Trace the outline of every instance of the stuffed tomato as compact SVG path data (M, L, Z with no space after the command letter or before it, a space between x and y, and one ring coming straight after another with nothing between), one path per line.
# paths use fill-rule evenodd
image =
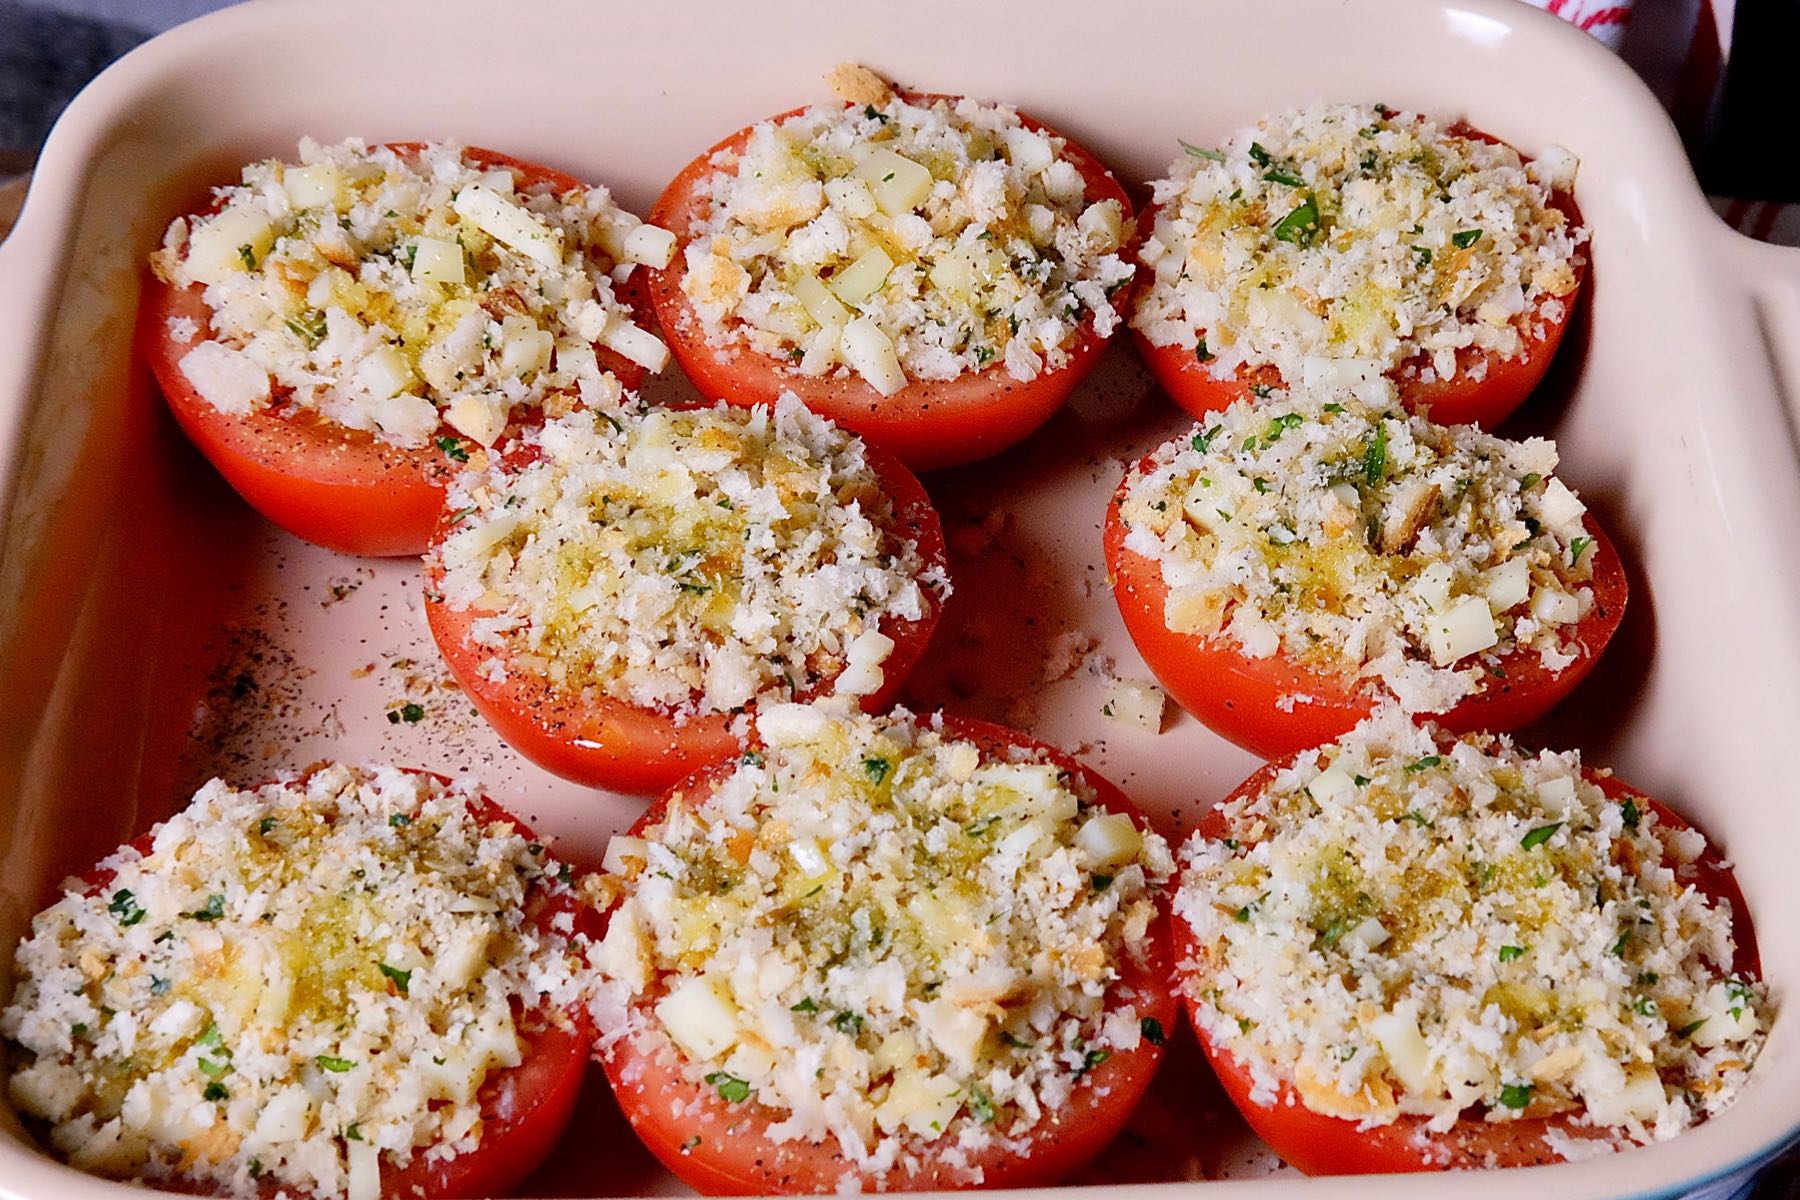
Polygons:
M769 407L664 409L636 406L576 412L530 434L513 459L458 481L427 566L426 610L433 635L460 684L502 737L541 766L578 782L632 792L655 792L738 747L746 712L761 704L817 695L853 696L872 711L889 704L924 648L949 589L940 521L918 481L899 462L787 399Z
M1175 1012L1164 908L1170 852L1112 785L1068 758L1008 729L960 719L852 716L842 704L765 708L754 749L686 780L609 847L600 893L617 901L595 962L603 977L594 1008L602 1060L633 1129L672 1171L705 1194L1033 1186L1057 1181L1098 1152L1120 1129L1152 1077Z
M223 187L209 210L175 220L156 256L140 318L140 343L178 422L200 450L253 507L292 533L331 549L364 555L417 555L426 547L450 475L532 421L616 395L666 363L667 350L636 311L636 266L666 264L674 239L614 206L606 189L490 151L442 143L369 146L354 140L326 148L306 139L297 164L268 160L246 166L240 184Z
M778 116L736 133L697 158L669 185L650 217L681 240L675 262L651 275L650 292L662 329L684 370L706 396L735 403L765 403L790 390L809 407L891 451L914 469L940 468L985 457L1016 443L1048 419L1093 364L1122 319L1112 300L1133 275L1121 252L1133 229L1131 204L1112 174L1077 144L1004 105L896 91L864 68L842 67L832 76L841 100Z
M1447 427L1405 412L1378 388L1375 403L1351 393L1281 394L1235 405L1153 452L1127 473L1109 509L1104 534L1107 564L1126 626L1148 664L1178 702L1219 734L1269 759L1336 738L1389 700L1457 730L1512 731L1546 713L1585 677L1619 626L1629 589L1617 552L1575 493L1556 477L1557 450L1548 440L1506 441L1471 426Z
M466 786L416 771L330 766L247 790L209 782L185 809L102 862L85 883L39 915L16 954L17 988L0 1030L20 1051L7 1086L12 1103L61 1158L97 1175L222 1196L302 1195L360 1200L494 1196L515 1189L549 1152L572 1114L592 1045L585 1000L588 917L561 867L521 824Z
M1554 146L1535 162L1477 130L1379 106L1321 104L1273 115L1214 149L1191 146L1156 186L1137 257L1141 276L1132 322L1142 354L1172 399L1198 417L1270 388L1354 384L1386 376L1405 403L1445 423L1492 427L1517 408L1542 378L1571 320L1585 274L1587 232L1572 199L1576 161Z
M1488 734L1453 737L1389 713L1338 742L1261 769L1208 815L1184 847L1175 923L1184 1001L1211 1062L1248 1123L1286 1160L1311 1174L1388 1172L1554 1163L1668 1138L1730 1105L1746 1081L1772 1014L1741 893L1718 851L1671 811L1569 753L1529 753Z

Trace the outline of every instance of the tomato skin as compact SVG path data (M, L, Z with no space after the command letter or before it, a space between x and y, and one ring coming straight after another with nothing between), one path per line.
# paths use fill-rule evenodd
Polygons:
M459 466L435 445L409 449L383 442L367 431L352 429L313 412L287 406L235 416L218 411L190 385L178 364L193 345L211 336L210 312L201 285L179 288L146 273L136 339L182 431L249 504L274 523L302 539L340 553L374 557L415 556L424 552L441 509L445 487ZM512 168L524 189L544 183L559 193L584 186L565 173L471 146L464 159L480 168ZM644 369L602 346L594 347L600 364L633 390L643 381ZM647 325L645 303L636 275L617 293ZM190 319L199 331L193 342L177 342L169 333L170 319ZM401 154L419 152L423 143L390 143Z
M544 677L508 661L506 678L495 682L480 669L497 651L472 640L471 626L486 613L473 609L453 610L440 599L442 570L428 562L424 606L430 630L454 677L484 718L508 744L545 770L581 784L633 794L651 794L664 790L706 764L733 754L740 745L726 714L712 714L679 721L671 715L604 696L585 698L558 690ZM870 444L867 459L894 506L894 531L917 544L923 571L947 569L947 559L940 518L919 480L892 456ZM883 687L860 700L863 710L878 713L891 705L927 646L941 611L941 601L922 587L927 610L919 621L884 619L879 629L896 644L883 666ZM445 511L434 542L448 536L452 514Z
M892 452L915 471L937 470L992 456L1022 440L1049 419L1096 363L1108 340L1096 334L1091 318L1083 322L1063 366L1026 383L1014 379L1000 362L949 380L915 380L886 398L860 377L809 377L787 370L787 364L739 345L723 348L710 345L680 284L686 273L684 252L706 201L695 189L716 170L710 159L721 151L741 149L755 127L748 127L728 137L688 164L665 189L647 220L677 234L677 251L669 267L649 274L649 299L676 360L704 397L741 405L770 404L791 390L809 408ZM1123 187L1103 164L1066 136L1022 114L1024 126L1065 139L1064 155L1081 170L1088 202L1116 199L1128 221L1135 210ZM902 93L909 102L924 103L952 97ZM779 122L806 110L796 108L771 118Z
M963 1189L973 1186L967 1173L934 1160L912 1175L895 1168L881 1174L867 1174L849 1161L835 1144L771 1140L766 1130L784 1116L752 1101L734 1105L722 1101L713 1088L686 1080L673 1047L647 1057L626 1037L597 1049L623 1113L641 1140L684 1183L705 1195L831 1193L848 1177L866 1190L913 1191ZM1039 1187L1057 1183L1098 1154L1122 1129L1150 1083L1163 1051L1146 1040L1130 1051L1117 1051L1090 1071L1051 1121L1025 1134L1012 1149L995 1145L969 1155L969 1162L983 1171L980 1188ZM1179 1011L1171 985L1170 918L1165 893L1149 929L1141 962L1125 957L1109 1008L1135 1004L1141 1018L1153 1018L1170 1031ZM987 754L1015 747L1041 751L1062 768L1078 773L1093 789L1102 808L1131 816L1142 829L1148 825L1119 788L1067 755L1010 729L974 719L944 716L945 733L977 742ZM699 803L737 769L735 758L703 769L667 793L635 823L630 833L638 837L661 820L669 804Z
M1103 537L1108 572L1125 625L1142 657L1176 702L1219 735L1268 760L1337 739L1371 714L1383 694L1378 685L1366 685L1295 662L1280 653L1261 659L1247 658L1225 635L1206 637L1169 630L1163 617L1167 591L1158 564L1125 546L1127 530L1120 508L1129 474L1109 505ZM1593 609L1575 626L1579 657L1559 674L1548 671L1535 652L1517 649L1499 661L1505 678L1488 677L1482 689L1442 714L1422 714L1451 732L1510 732L1531 723L1554 707L1588 675L1619 626L1629 597L1627 578L1615 548L1591 514L1583 518L1586 534L1593 538ZM1151 469L1148 457L1135 470Z
M1402 404L1443 424L1473 424L1490 431L1516 411L1543 379L1570 324L1583 292L1587 268L1585 255L1574 261L1575 287L1561 298L1562 314L1554 321L1544 316L1540 306L1520 329L1524 343L1521 355L1506 360L1496 354L1466 348L1457 352L1458 371L1453 379L1424 382L1415 372L1409 376L1390 373ZM1235 376L1221 381L1197 358L1194 345L1157 346L1133 326L1133 338L1139 353L1171 400L1198 419L1255 397L1254 387L1284 387L1282 373L1272 365L1241 367ZM1581 226L1581 215L1570 192L1553 191L1550 206L1566 215L1571 228ZM1133 286L1134 306L1154 282L1154 270L1139 260ZM1147 205L1140 221L1140 237L1153 229L1161 206ZM1467 139L1498 142L1495 138L1459 123L1451 131ZM1421 355L1408 360L1399 368L1429 366L1428 357ZM1469 369L1485 361L1486 372L1478 382L1470 378ZM1541 324L1544 336L1534 337L1531 330Z
M444 1160L426 1161L424 1147L416 1148L412 1161L399 1170L383 1160L380 1191L384 1200L473 1200L512 1193L548 1158L572 1118L592 1049L594 1031L585 1009L579 1007L558 1020L543 1012L526 1013L517 1023L526 1044L520 1064L488 1075L476 1096L483 1113L480 1143L473 1149ZM552 917L566 910L574 915L576 930L593 938L603 932L596 913L569 898L536 896L526 918L547 931ZM468 812L485 826L495 822L511 823L521 837L532 838L530 827L483 795L468 800ZM112 882L115 872L96 868L83 877L90 895L98 895ZM129 843L140 855L149 856L154 841L148 832ZM177 1179L169 1182L178 1190L208 1195L209 1189ZM408 771L448 785L454 781L433 771ZM273 1195L281 1189L266 1185L264 1194Z
M1274 1102L1266 1107L1252 1099L1254 1084L1249 1067L1210 1040L1199 1017L1204 978L1200 949L1186 921L1173 921L1176 965L1184 1007L1208 1059L1228 1095L1255 1132L1285 1161L1308 1175L1366 1174L1529 1166L1565 1161L1546 1142L1547 1135L1630 1145L1606 1129L1575 1123L1576 1113L1493 1122L1466 1117L1444 1133L1429 1131L1426 1118L1407 1114L1386 1125L1364 1129L1356 1122L1310 1111L1285 1081L1276 1084ZM1692 865L1670 864L1704 894L1731 907L1736 948L1731 970L1741 977L1761 977L1760 960L1743 893L1716 847L1709 843L1706 853ZM1265 764L1203 816L1197 832L1216 839L1227 833L1220 807L1258 795L1291 761ZM1677 830L1693 827L1673 811L1615 777L1583 767L1583 776L1614 800L1633 799L1640 807L1654 810L1659 821Z

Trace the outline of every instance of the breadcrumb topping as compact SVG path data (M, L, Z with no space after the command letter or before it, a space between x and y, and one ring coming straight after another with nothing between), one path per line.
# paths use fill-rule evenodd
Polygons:
M1385 374L1446 381L1459 375L1458 350L1518 358L1569 311L1587 232L1553 204L1553 194L1573 188L1574 159L1555 146L1529 165L1510 147L1420 115L1367 105L1318 104L1277 114L1233 135L1218 150L1191 146L1154 187L1157 221L1139 256L1155 275L1132 320L1155 345L1190 347L1218 380L1272 365L1288 386L1353 385Z
M523 467L466 473L450 492L457 523L433 554L448 607L480 610L475 639L497 653L490 669L504 672L509 662L545 675L562 691L590 690L633 704L686 715L733 712L755 701L789 699L827 686L841 696L879 692L894 643L881 624L921 620L950 590L940 562L926 563L916 539L903 528L860 439L811 414L790 395L770 407L678 410L642 407L577 411L525 436L536 456Z
M793 117L758 124L741 150L715 156L717 171L699 186L705 206L690 230L681 285L711 343L745 346L806 376L859 375L886 395L912 380L946 380L999 363L1020 382L1061 366L1082 324L1107 337L1120 319L1110 300L1133 271L1118 253L1131 231L1117 200L1087 201L1085 182L1060 138L1028 128L1013 108L966 99L908 100L893 93L877 97L862 80L842 84L867 102L818 104Z
M668 353L655 335L639 327L616 289L638 264L667 265L674 239L618 208L602 186L555 194L509 169L478 166L455 143L433 143L406 154L353 139L328 147L303 138L297 165L269 159L244 167L241 183L218 189L218 212L174 221L152 265L174 287L203 286L213 328L181 358L181 371L204 399L222 412L242 414L282 405L311 411L399 446L424 447L442 428L489 447L522 411L617 395L617 381L597 364L594 347L607 346L649 370L661 370Z
M1572 752L1528 754L1491 734L1449 738L1390 709L1332 745L1302 754L1257 795L1222 807L1223 829L1195 834L1184 847L1176 916L1189 923L1200 948L1193 984L1206 1037L1251 1070L1262 1105L1285 1083L1312 1110L1377 1126L1416 1113L1443 1131L1478 1107L1490 1122L1563 1114L1640 1142L1668 1138L1734 1100L1762 1043L1768 1003L1762 983L1735 975L1732 909L1696 889L1693 864L1707 848L1700 833L1667 825L1643 797L1607 795Z
M1547 670L1561 671L1577 659L1576 626L1592 609L1596 540L1585 531L1585 505L1553 474L1559 461L1555 444L1540 437L1508 442L1470 426L1442 426L1402 410L1385 382L1356 393L1323 391L1313 395L1273 391L1214 416L1153 452L1148 470L1132 468L1121 507L1129 549L1157 563L1168 591L1164 619L1174 631L1230 639L1249 657L1283 656L1386 689L1412 711L1442 711L1485 686L1503 656L1534 650Z
M36 918L16 957L17 992L0 1017L0 1032L23 1052L7 1088L20 1113L47 1126L50 1146L82 1170L115 1178L191 1182L228 1195L255 1197L274 1184L300 1194L373 1200L381 1162L402 1166L419 1154L442 1159L472 1150L483 1136L478 1091L490 1072L519 1065L529 1043L519 1023L566 1019L586 997L585 938L526 917L530 897L575 899L558 864L510 823L472 815L473 788L398 769L334 767L244 791L213 780L181 812L152 829L148 853L125 847L99 864L112 878L94 892L71 890Z
M1083 779L1034 752L992 753L934 720L792 705L765 709L758 723L762 742L710 794L679 798L641 838L614 838L603 885L622 898L597 959L605 978L594 1007L603 1045L628 1038L641 1055L675 1055L688 1079L715 1089L725 1103L754 1103L779 1114L774 1139L835 1140L858 1165L882 1171L927 1153L951 1163L998 1138L1018 1137L1054 1115L1092 1067L1146 1037L1138 1011L1118 982L1121 961L1139 953L1173 862L1164 840L1099 807Z

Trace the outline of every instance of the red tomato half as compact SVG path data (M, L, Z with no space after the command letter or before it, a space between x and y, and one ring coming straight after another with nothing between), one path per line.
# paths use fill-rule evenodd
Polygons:
M969 1169L933 1161L914 1175L895 1169L879 1175L861 1173L834 1142L775 1141L767 1131L786 1116L752 1101L731 1105L720 1098L715 1088L686 1079L674 1051L646 1058L625 1038L602 1047L598 1053L624 1114L637 1134L666 1167L693 1188L707 1195L830 1193L849 1177L865 1191L922 1191L971 1188ZM968 1154L968 1166L980 1169L982 1188L1026 1188L1057 1183L1098 1154L1122 1129L1151 1081L1163 1050L1144 1039L1135 1050L1116 1052L1086 1074L1066 1103L1021 1137ZM1141 960L1123 959L1107 1008L1134 1006L1142 1018L1157 1020L1165 1030L1172 1028L1178 1007L1171 987L1170 918L1161 899ZM1142 828L1148 825L1119 788L1069 756L1013 730L978 720L945 716L945 733L976 742L989 755L1016 748L1043 753L1060 767L1080 774L1105 810L1127 814ZM630 831L637 836L660 821L668 805L699 805L737 768L734 760L714 764L684 781L642 815ZM646 1003L640 1016L655 1021Z
M196 341L211 337L210 311L200 285L181 289L148 275L136 338L179 424L195 445L246 501L273 522L302 539L342 553L371 556L421 555L441 510L445 484L458 467L436 444L410 450L380 440L369 432L349 428L309 410L282 405L245 415L222 414L196 392L178 365L195 342L178 342L168 334L171 318L189 318L199 330ZM564 173L471 146L464 151L465 160L481 168L510 168L521 191L543 186L559 194L585 185ZM603 346L594 347L600 363L630 389L642 383L643 369ZM635 273L632 284L618 292L645 325L649 322ZM392 143L391 148L403 154L418 152L421 143Z
M1613 1140L1615 1135L1602 1128L1575 1123L1573 1114L1489 1122L1473 1111L1443 1134L1428 1130L1423 1116L1403 1115L1387 1125L1362 1128L1359 1122L1312 1112L1285 1082L1277 1086L1275 1101L1266 1107L1251 1098L1254 1087L1251 1072L1242 1062L1210 1041L1198 1017L1202 981L1199 948L1186 921L1172 922L1178 976L1187 1013L1210 1062L1231 1099L1254 1130L1284 1161L1310 1175L1387 1173L1539 1165L1564 1161L1546 1141L1547 1134L1569 1139ZM1713 845L1694 864L1668 863L1708 898L1730 905L1736 948L1731 972L1743 978L1760 977L1760 961L1745 901L1738 883ZM1585 778L1617 801L1627 797L1656 813L1659 821L1675 829L1692 828L1683 818L1618 779L1583 768ZM1220 806L1255 796L1289 763L1267 763L1220 802ZM1202 818L1198 832L1217 839L1227 831L1217 806Z
M511 746L546 770L581 784L641 795L666 789L704 765L734 753L739 743L729 729L731 718L721 713L679 720L665 711L643 708L605 696L585 697L558 689L546 677L509 661L504 680L489 679L480 669L497 651L471 639L471 625L489 612L451 609L439 599L441 572L428 565L424 604L430 630L453 675L480 713ZM919 480L893 457L874 445L867 447L868 460L894 507L893 532L917 545L924 570L947 568L941 520ZM861 700L864 711L877 712L890 706L927 645L942 607L924 588L926 612L918 621L883 619L879 629L896 644L883 665L884 686ZM438 529L439 541L450 531L447 523Z
M1215 732L1267 760L1338 739L1371 713L1383 694L1377 684L1333 674L1277 654L1261 659L1247 657L1229 637L1176 633L1164 622L1165 588L1159 564L1125 547L1127 530L1119 509L1124 484L1109 506L1104 532L1105 557L1116 601L1133 642L1157 678L1179 704ZM1619 626L1628 597L1628 581L1615 548L1591 515L1584 518L1585 533L1594 539L1592 574L1593 608L1575 627L1576 660L1560 672L1549 672L1535 651L1517 650L1498 660L1502 677L1488 676L1480 690L1444 713L1426 715L1450 732L1512 732L1532 722L1555 706L1587 676Z
M482 1112L480 1141L474 1148L450 1158L427 1162L421 1146L406 1167L397 1170L383 1161L381 1193L385 1200L473 1200L512 1193L547 1158L571 1120L591 1053L593 1030L585 1009L577 1008L559 1023L543 1010L521 1014L516 1025L525 1044L520 1065L489 1074L476 1095ZM551 918L563 911L573 912L578 930L591 936L599 934L597 915L565 896L534 895L527 916L543 930L549 931ZM512 824L522 837L532 837L530 827L484 796L469 800L469 813L484 825L500 821ZM84 877L90 895L98 895L115 877L111 870L94 869ZM150 852L153 835L146 833L129 844L144 856ZM419 772L447 785L453 781L435 772Z
M986 458L1020 441L1048 420L1097 361L1106 343L1087 320L1081 327L1064 366L1025 383L1013 378L1001 363L948 380L913 380L892 396L883 396L859 376L809 377L790 370L788 364L739 346L721 348L710 345L680 285L686 272L684 251L695 222L705 215L709 200L698 187L718 169L711 160L718 152L740 150L753 130L748 127L723 140L687 165L666 188L647 220L678 235L678 249L669 267L649 274L649 295L665 338L684 371L705 397L741 405L770 404L790 390L809 408L891 451L914 470L934 470ZM1063 154L1082 172L1088 202L1116 199L1129 220L1134 210L1128 196L1109 170L1082 147L1047 126L1022 115L1024 126L1065 139ZM907 93L905 98L916 104L951 98ZM805 110L797 108L774 118L778 122Z
M1457 374L1449 380L1422 381L1417 370L1430 365L1428 356L1418 354L1390 373L1402 402L1415 411L1428 411L1432 419L1444 424L1474 424L1491 430L1517 409L1542 380L1573 317L1586 275L1585 255L1574 262L1576 285L1570 293L1558 298L1562 311L1554 321L1543 314L1542 304L1517 320L1523 343L1522 351L1513 359L1469 348L1457 352ZM1197 358L1194 345L1157 346L1134 328L1135 345L1162 387L1175 403L1198 418L1254 397L1253 387L1284 387L1282 375L1275 366L1241 367L1235 377L1219 380ZM1572 228L1581 225L1581 215L1570 192L1554 191L1550 206L1564 214ZM1154 280L1153 270L1140 262L1133 295L1141 296ZM1498 143L1498 139L1459 123L1451 131L1464 138ZM1160 206L1147 206L1140 223L1140 235L1153 229ZM1471 379L1470 370L1485 361L1486 369L1480 380ZM1543 337L1533 335L1541 326Z

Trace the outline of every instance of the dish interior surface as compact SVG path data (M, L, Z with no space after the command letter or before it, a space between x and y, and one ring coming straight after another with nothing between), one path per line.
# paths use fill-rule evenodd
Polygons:
M1793 852L1800 816L1787 797L1786 740L1800 723L1800 540L1791 532L1800 486L1779 366L1800 362L1800 265L1730 236L1705 207L1665 118L1623 65L1559 22L1516 6L1358 0L1038 5L1030 15L923 0L900 19L882 5L833 8L824 22L803 3L489 7L401 0L376 8L328 1L235 9L183 28L130 56L75 103L48 147L19 229L0 253L0 318L21 337L0 365L0 419L11 438L0 603L0 944L10 948L59 883L168 813L213 773L244 784L324 758L383 760L476 777L579 864L592 865L643 803L558 782L506 751L447 679L424 628L415 563L341 559L276 532L247 510L183 441L129 349L143 262L169 220L253 157L291 155L297 137L460 138L606 183L638 213L691 155L744 123L824 96L823 71L859 60L908 85L1009 100L1081 141L1133 184L1162 174L1182 139L1208 145L1267 111L1320 98L1367 101L1465 118L1530 153L1560 143L1583 159L1576 197L1594 232L1592 290L1549 381L1504 432L1554 434L1563 468L1627 556L1633 594L1620 639L1573 699L1522 741L1580 750L1693 818L1737 863L1778 1007L1800 972ZM1099 713L1111 678L1148 679L1107 592L1098 532L1106 501L1128 462L1188 424L1120 345L1049 426L1000 459L927 479L944 513L957 592L912 690L913 702L1013 723L1084 756L1176 835L1255 767L1255 761L1173 710L1160 735L1117 726ZM1433 1178L1308 1184L1276 1163L1229 1109L1185 1033L1130 1132L1076 1183L1277 1178L1243 1186L1437 1195ZM1793 1021L1777 1020L1752 1087L1732 1110L1668 1145L1551 1169L1560 1196L1680 1192L1767 1153L1800 1125ZM680 1189L633 1140L596 1071L584 1110L532 1194L664 1194ZM0 1144L0 1194L98 1196L112 1187L68 1172L28 1147L9 1112ZM1542 1184L1534 1170L1472 1177L1458 1188L1507 1197ZM692 394L667 378L646 390L657 400ZM410 702L426 711L417 723L389 718Z

